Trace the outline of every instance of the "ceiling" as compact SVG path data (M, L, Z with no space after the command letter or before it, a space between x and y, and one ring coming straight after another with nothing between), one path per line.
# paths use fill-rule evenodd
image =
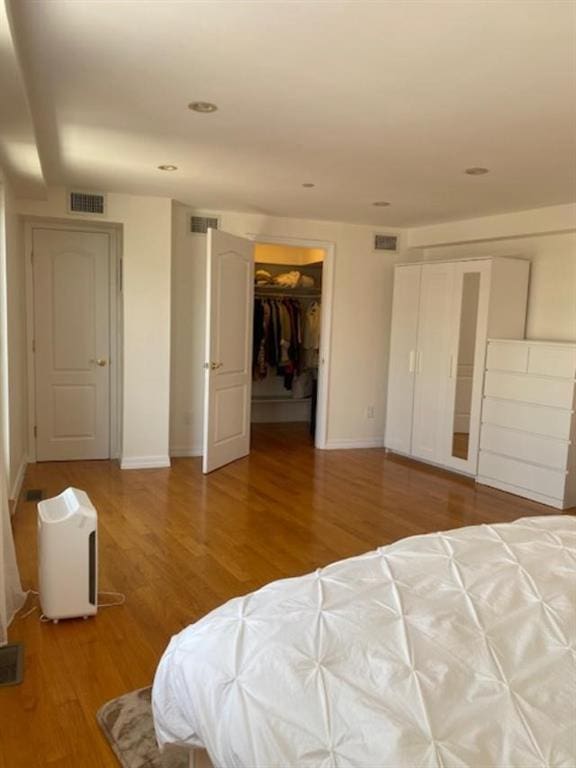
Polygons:
M576 4L562 0L449 0L325 1L321 0L247 1L13 0L11 5L46 182L138 194L169 196L200 209L223 209L404 227L564 203L576 200ZM204 116L186 109L193 100L213 101L220 109ZM491 174L474 177L462 173L469 166L488 166ZM159 164L176 164L179 171L169 173L156 170ZM389 208L374 208L373 201L391 201Z

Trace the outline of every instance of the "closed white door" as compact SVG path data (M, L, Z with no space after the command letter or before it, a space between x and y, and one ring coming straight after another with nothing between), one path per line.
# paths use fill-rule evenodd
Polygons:
M253 246L250 241L216 230L208 230L207 266L205 388L203 450L203 472L207 473L248 454L250 449L250 424L253 288Z
M409 455L411 448L412 422L417 343L421 265L401 266L395 269L392 314L392 328L390 345L385 447Z
M33 232L34 345L35 355L36 456L39 461L88 459L110 458L110 237L105 233L35 228Z
M446 454L445 447L448 428L446 419L451 371L451 355L453 336L453 290L455 265L449 263L423 264L421 276L417 358L414 397L414 408L412 438L412 455L433 462L442 463Z

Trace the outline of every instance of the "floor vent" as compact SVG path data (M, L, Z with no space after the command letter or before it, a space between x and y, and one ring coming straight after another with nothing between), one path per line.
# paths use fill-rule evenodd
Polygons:
M219 229L219 221L217 217L199 216L194 215L190 217L190 232L194 234L206 234L209 228L214 229Z
M30 502L39 501L43 500L43 491L39 489L28 489L25 496L25 500Z
M5 646L0 648L0 686L16 685L21 683L23 678L23 645L19 643Z
M70 213L84 213L102 215L105 213L105 198L104 194L98 193L91 193L75 191L70 191L68 201L68 209Z

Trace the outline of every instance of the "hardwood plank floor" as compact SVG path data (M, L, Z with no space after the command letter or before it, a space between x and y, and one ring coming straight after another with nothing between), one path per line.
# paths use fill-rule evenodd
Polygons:
M348 451L314 451L303 425L257 425L251 456L204 478L199 459L175 459L170 470L120 471L115 462L73 462L30 465L24 487L42 489L46 498L71 485L87 490L99 513L100 590L126 592L127 600L123 607L103 609L89 621L72 620L55 625L40 623L38 612L12 623L10 641L23 641L26 648L25 680L21 686L0 689L0 768L112 768L118 765L99 729L94 714L106 700L150 683L158 660L171 635L229 598L248 592L276 578L298 575L335 560L355 555L405 536L485 522L508 521L527 515L557 514L556 510L475 484L470 480L390 455L379 449ZM15 535L23 584L36 589L36 504L22 502L15 517Z

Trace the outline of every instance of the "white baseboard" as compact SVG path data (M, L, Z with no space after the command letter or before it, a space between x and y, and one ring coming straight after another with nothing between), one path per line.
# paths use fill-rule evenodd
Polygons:
M11 501L17 502L19 498L21 491L24 478L26 470L28 464L26 455L24 455L19 466L14 482L10 490L9 499Z
M135 469L170 468L170 457L166 455L162 455L160 456L148 456L122 457L120 464L121 470Z
M170 457L199 457L203 455L203 451L202 446L174 446L170 448Z
M336 449L354 449L377 448L382 448L384 445L384 441L382 437L377 438L354 438L332 439L328 439L324 447L329 450Z

